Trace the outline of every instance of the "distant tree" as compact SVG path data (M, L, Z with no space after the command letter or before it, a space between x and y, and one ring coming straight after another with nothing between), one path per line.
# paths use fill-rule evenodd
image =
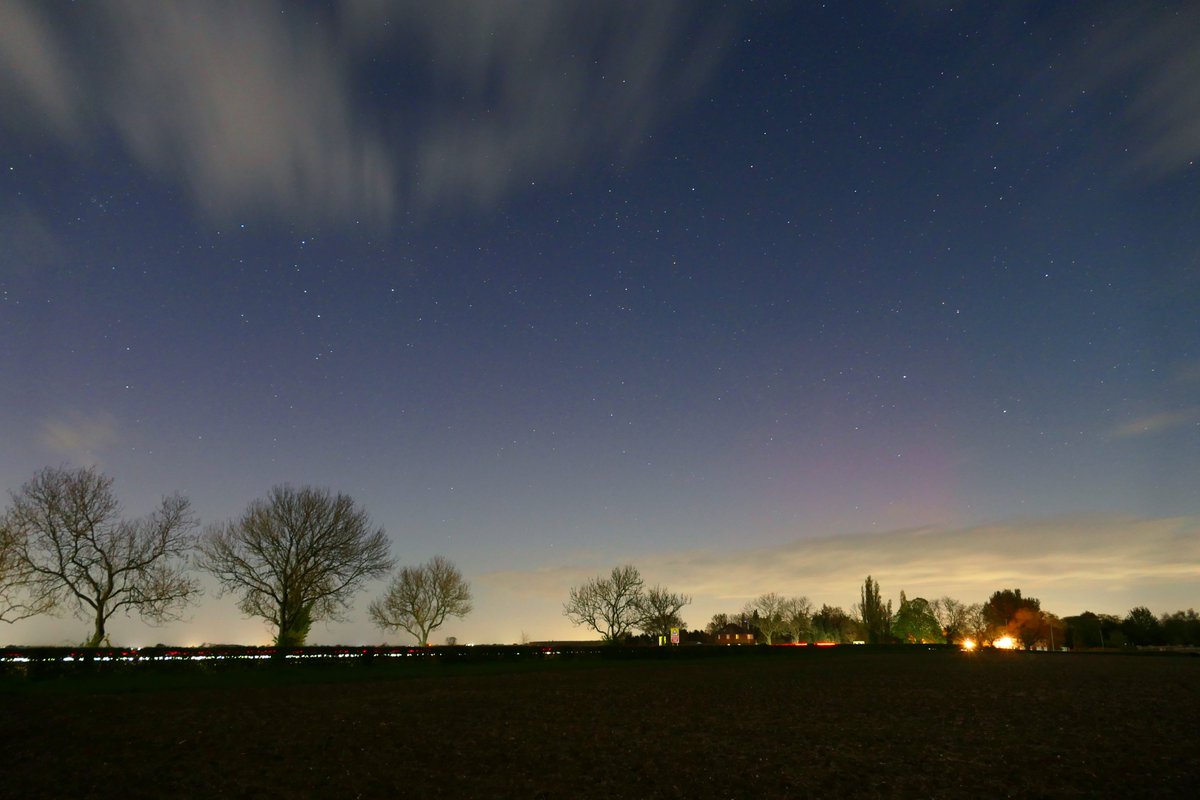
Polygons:
M641 618L637 626L645 633L653 637L669 636L672 628L682 629L686 626L679 613L683 607L691 603L691 596L671 592L661 586L657 585L644 592L641 602Z
M1132 608L1122 622L1121 629L1130 644L1137 646L1154 646L1163 644L1163 634L1162 627L1157 617L1145 606Z
M1102 645L1106 648L1123 648L1127 641L1121 628L1121 618L1115 614L1097 614L1096 618L1100 621L1100 633L1104 638Z
M449 647L457 646L458 642L457 637L453 636L445 636L444 644Z
M968 605L950 596L944 596L930 603L930 610L936 618L942 629L943 634L948 642L958 642L967 637Z
M571 588L568 599L564 604L563 612L574 625L586 625L596 631L608 643L618 643L629 635L632 630L640 625L643 617L643 598L644 582L638 570L632 565L615 566L608 577L597 576L580 586Z
M1057 649L1065 644L1066 629L1062 621L1053 615L1038 609L1022 607L1017 609L1013 617L1004 629L1010 636L1019 641L1025 649L1043 648L1050 649Z
M821 642L829 642L848 643L859 640L862 631L859 624L846 612L842 608L827 605L823 605L821 609L812 616L812 636L814 641Z
M945 641L941 626L934 614L930 602L920 597L909 600L902 591L900 604L891 625L891 635L902 641L913 643L941 643Z
M1175 646L1200 646L1200 616L1193 608L1186 611L1177 611L1170 614L1163 614L1160 621L1165 644Z
M889 642L891 637L890 633L892 618L892 605L890 600L886 604L882 601L878 584L868 575L861 590L858 612L864 628L867 642L874 644Z
M793 642L807 641L811 633L811 625L812 603L807 597L798 596L785 599L781 605L780 611L784 631L790 635Z
M164 497L157 511L138 520L125 520L112 489L112 479L91 468L45 468L14 494L4 522L21 586L29 595L23 605L24 612L68 608L78 617L92 622L92 632L83 646L94 647L107 641L107 624L116 612L135 613L146 622L157 623L179 619L183 609L201 593L198 583L188 576L186 560L195 543L195 518L191 515L189 500L179 495Z
M1064 618L1064 623L1066 630L1066 637L1065 644L1075 650L1102 647L1104 642L1100 618L1088 610L1079 615Z
M278 486L266 498L253 501L240 518L209 529L201 540L200 566L214 575L224 591L237 595L242 613L264 619L276 630L275 642L280 648L303 645L312 622L325 619L339 619L364 581L384 575L392 566L388 541L382 528L374 528L367 514L347 495L309 487Z
M963 612L961 630L964 638L969 638L977 645L982 645L989 640L989 626L983 609L983 605L979 603L967 605Z
M761 635L760 642L767 644L772 644L776 636L787 628L783 617L786 599L776 593L772 592L759 596L748 603L743 610L743 614L751 619L752 625L758 629Z
M1039 632L1039 644L1051 650L1060 650L1065 646L1066 636L1066 626L1061 618L1049 612L1043 610L1041 612L1043 626Z
M710 635L715 637L723 629L735 621L728 613L723 613L714 614L704 631Z
M395 577L383 597L369 604L369 614L375 625L386 630L403 629L414 636L419 646L429 645L432 632L441 626L448 617L464 617L472 611L472 599L469 585L451 561L436 555L426 564L415 567L404 567Z
M985 617L993 632L999 633L1008 627L1009 623L1014 620L1019 610L1024 609L1035 612L1040 610L1040 602L1035 598L1023 597L1020 589L1013 590L1005 589L994 592L984 606Z

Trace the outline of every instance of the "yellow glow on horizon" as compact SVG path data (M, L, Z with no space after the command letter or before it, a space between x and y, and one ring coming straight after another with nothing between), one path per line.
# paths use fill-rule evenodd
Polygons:
M976 648L976 642L971 639L964 639L961 645L964 650L971 651Z
M1016 644L1015 640L1011 636L1005 635L993 641L993 647L999 649L1014 649Z

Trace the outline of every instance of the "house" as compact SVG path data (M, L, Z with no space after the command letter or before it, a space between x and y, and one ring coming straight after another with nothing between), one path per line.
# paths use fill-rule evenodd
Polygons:
M716 637L717 644L724 645L754 645L756 642L755 635L750 628L745 627L731 623L718 630Z

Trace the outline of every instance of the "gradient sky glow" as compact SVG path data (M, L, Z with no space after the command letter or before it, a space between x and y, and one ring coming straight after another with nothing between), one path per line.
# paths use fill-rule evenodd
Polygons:
M388 531L401 564L447 555L475 584L477 612L437 633L480 642L589 637L560 615L568 587L621 561L696 599L683 615L693 628L767 590L849 607L869 572L889 597L952 594L969 602L1017 586L1058 614L1200 607L1200 9L1195 3L811 4L327 0L323 2L0 2L0 489L16 490L42 466L94 464L112 477L130 515L148 512L161 494L183 491L205 523L227 519L279 482L347 491ZM211 590L188 623L157 629L115 618L114 643L266 641L270 631ZM314 643L382 641L364 611L384 581L366 589L348 622L314 626ZM87 626L66 616L0 628L0 641L79 642Z

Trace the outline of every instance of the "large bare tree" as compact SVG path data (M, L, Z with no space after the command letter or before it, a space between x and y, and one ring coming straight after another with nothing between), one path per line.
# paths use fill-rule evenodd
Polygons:
M415 567L405 567L396 575L383 597L371 603L369 613L372 620L378 627L387 630L402 629L416 637L418 646L429 645L431 633L441 626L448 617L464 617L472 611L472 601L470 587L454 564L441 556L435 556L428 563Z
M743 610L743 615L747 618L747 622L758 628L762 634L765 644L772 644L776 635L787 629L784 617L786 599L775 592L771 592L759 596L748 603Z
M955 643L968 636L969 632L969 619L972 612L972 607L948 595L940 598L930 603L930 609L938 621L948 642Z
M368 515L347 495L309 487L276 486L265 499L253 501L240 518L209 529L200 540L200 566L217 577L223 591L237 595L242 612L266 620L276 631L275 643L280 647L303 646L311 623L323 619L339 619L363 581L385 575L394 564L389 557L389 543L382 528L374 529Z
M812 603L807 596L796 596L785 599L780 605L779 609L784 631L791 635L793 643L806 641L811 632Z
M644 632L652 636L668 636L672 628L683 628L685 624L679 613L683 607L691 603L692 598L687 595L672 592L661 586L656 585L644 592L641 603L642 609L642 618L637 626Z
M638 627L643 618L643 592L644 582L638 570L632 564L614 567L609 577L598 576L577 587L571 587L568 600L564 605L563 613L576 625L586 625L596 631L606 642L617 643L626 637L634 627Z
M98 646L107 640L107 623L116 612L134 613L153 624L180 618L181 611L201 593L198 583L187 574L187 558L195 543L195 518L191 515L189 501L178 494L164 497L159 508L146 518L122 520L120 505L112 490L112 479L91 468L45 468L13 495L4 525L13 540L22 583L28 594L27 611L70 609L80 618L92 620L93 629L84 646Z

